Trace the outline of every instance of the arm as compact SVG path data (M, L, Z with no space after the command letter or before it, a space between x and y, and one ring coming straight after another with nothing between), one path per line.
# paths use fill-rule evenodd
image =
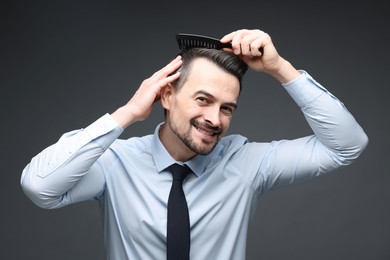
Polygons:
M314 135L289 141L285 140L272 143L264 156L259 170L260 174L258 179L253 181L255 186L264 185L261 190L265 190L305 180L333 170L341 166L350 164L358 157L365 148L368 142L367 136L354 118L340 101L305 72L296 70L291 64L280 56L276 50L269 35L259 30L241 30L225 35L220 42L232 42L233 52L241 57L253 70L266 73L272 76L281 83L300 108L314 133ZM259 52L259 47L263 48L263 53Z
M367 145L368 139L365 133L353 116L340 101L305 72L301 71L303 74L296 79L283 85L286 90L301 109L307 121L314 133L313 135L292 140L286 140L276 141L271 143L260 166L260 179L256 180L257 185L262 185L262 191L272 189L294 183L305 181L317 176L330 172L342 166L348 165L355 161L363 151Z
M24 169L21 178L21 186L26 195L37 205L44 208L56 208L76 202L95 198L104 189L104 178L96 162L99 158L119 136L125 128L137 121L146 119L150 113L155 102L160 99L160 90L179 77L179 73L172 74L181 66L181 57L178 57L144 81L129 102L115 111L112 115L107 114L86 128L70 132L63 135L58 142L48 147L34 157Z
M100 156L123 131L111 117L107 114L102 117L84 129L77 130L66 133L54 144L48 147L35 156L23 170L21 178L21 186L26 195L37 205L43 208L56 208L79 201L93 199L98 193L102 191L104 184L104 179L97 170L91 170L91 168Z

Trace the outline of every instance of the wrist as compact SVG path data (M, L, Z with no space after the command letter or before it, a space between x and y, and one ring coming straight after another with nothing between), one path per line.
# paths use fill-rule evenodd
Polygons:
M128 105L126 105L119 108L114 112L111 114L115 121L124 129L136 121L137 121L135 117L132 113L131 110Z
M293 67L291 63L284 59L280 57L280 58L277 64L272 71L268 73L273 76L276 79L282 84L288 83L288 82L292 81L301 75L301 74L298 70Z

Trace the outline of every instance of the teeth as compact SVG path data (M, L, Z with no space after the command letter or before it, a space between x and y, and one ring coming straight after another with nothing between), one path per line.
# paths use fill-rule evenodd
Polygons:
M200 132L211 136L212 135L214 135L214 132L210 131L207 131L199 128L195 128Z

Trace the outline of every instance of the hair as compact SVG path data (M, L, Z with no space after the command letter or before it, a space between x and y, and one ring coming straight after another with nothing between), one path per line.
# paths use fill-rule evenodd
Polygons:
M211 49L201 48L193 48L182 50L179 54L182 58L183 62L181 68L179 69L181 76L172 84L176 89L180 89L183 86L187 79L191 69L191 65L194 60L198 58L204 58L210 61L218 66L227 72L235 76L239 81L240 89L240 93L242 88L242 79L244 75L248 68L248 65L240 58L236 55L232 53L222 50Z

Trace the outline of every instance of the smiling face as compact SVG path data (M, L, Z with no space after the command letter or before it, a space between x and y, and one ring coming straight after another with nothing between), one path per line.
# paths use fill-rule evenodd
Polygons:
M171 86L167 86L162 92L161 98L162 104L167 112L166 117L166 121L160 133L160 137L162 142L169 152L176 160L185 161L198 154L204 155L210 153L228 129L238 100L240 89L240 84L238 79L233 75L227 72L205 58L198 58L192 61L190 71L185 82L182 87L177 90Z

